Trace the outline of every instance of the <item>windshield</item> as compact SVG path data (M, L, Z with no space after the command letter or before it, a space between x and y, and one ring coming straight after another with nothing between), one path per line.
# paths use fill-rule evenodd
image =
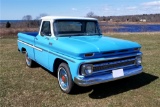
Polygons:
M98 22L93 20L94 21L90 20L56 20L54 23L54 31L56 36L77 36L92 35L101 35L100 28L99 30Z

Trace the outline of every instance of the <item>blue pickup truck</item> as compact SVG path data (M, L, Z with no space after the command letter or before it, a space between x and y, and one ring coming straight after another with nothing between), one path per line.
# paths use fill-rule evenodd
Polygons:
M142 72L142 67L141 63L142 57L142 53L140 50L141 46L138 43L126 40L119 39L106 36L102 36L97 19L93 18L73 17L61 17L47 16L40 19L42 19L39 32L35 33L34 32L30 33L18 33L18 38L17 42L18 46L18 50L22 53L25 53L26 58L26 63L28 67L34 67L35 62L39 64L47 69L51 72L57 73L58 82L60 87L63 92L68 93L72 92L73 87L75 84L79 86L89 86L116 80L119 79L124 78L138 74Z

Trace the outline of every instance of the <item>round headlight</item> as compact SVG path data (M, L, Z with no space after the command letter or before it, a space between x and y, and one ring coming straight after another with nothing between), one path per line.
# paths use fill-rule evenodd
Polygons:
M82 66L82 72L81 70L82 75L91 75L93 71L93 65L91 64L86 64Z
M142 62L142 57L141 56L137 56L136 59L136 63L135 61L136 65L140 65Z

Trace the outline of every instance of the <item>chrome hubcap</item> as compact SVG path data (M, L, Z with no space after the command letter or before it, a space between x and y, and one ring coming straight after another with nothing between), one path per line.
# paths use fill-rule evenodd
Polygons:
M31 63L31 59L29 58L27 52L26 54L26 61L27 65L30 65Z
M62 90L67 90L68 86L68 78L67 73L65 69L61 67L58 72L58 76L59 84Z

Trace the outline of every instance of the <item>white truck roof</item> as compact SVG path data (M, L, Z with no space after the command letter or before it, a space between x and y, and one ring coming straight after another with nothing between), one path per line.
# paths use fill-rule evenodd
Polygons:
M98 20L96 18L92 18L82 17L75 17L61 16L47 16L40 18L43 20L51 20L64 19L71 19L84 20Z

